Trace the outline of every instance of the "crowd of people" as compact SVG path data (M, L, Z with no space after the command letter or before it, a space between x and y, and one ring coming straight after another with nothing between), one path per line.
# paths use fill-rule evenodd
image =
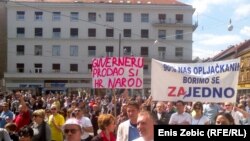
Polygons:
M131 97L124 94L114 96L110 95L99 96L86 93L80 95L76 94L62 95L64 94L49 94L41 96L33 95L31 91L14 90L13 93L7 95L0 92L0 141L88 141L150 141L154 140L154 125L250 125L250 97L245 95L239 96L236 103L227 102L221 103L189 102L181 101L153 101L151 96L144 98L140 96L135 96Z

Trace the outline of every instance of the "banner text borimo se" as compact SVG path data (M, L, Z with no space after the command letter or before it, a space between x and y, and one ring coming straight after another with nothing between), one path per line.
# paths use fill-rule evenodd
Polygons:
M235 59L215 62L197 63L189 63L183 64L162 62L154 59L152 59L151 82L151 92L154 100L159 101L172 101L181 100L185 101L218 102L235 102L236 100L237 88L239 71L240 67L240 59Z
M143 70L144 62L143 57L125 56L123 57L114 57L94 58L92 60L92 87L95 88L130 88L139 89L143 88Z

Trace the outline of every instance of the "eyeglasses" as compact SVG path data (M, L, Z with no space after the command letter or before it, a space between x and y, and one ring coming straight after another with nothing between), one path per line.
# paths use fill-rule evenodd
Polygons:
M64 129L64 133L67 134L70 132L73 134L74 134L80 129Z
M200 110L202 108L198 107L193 108L196 110Z
M230 105L224 105L227 106L232 106Z
M51 110L56 110L56 108L52 108Z
M40 116L38 115L33 115L34 118L35 116L35 118Z

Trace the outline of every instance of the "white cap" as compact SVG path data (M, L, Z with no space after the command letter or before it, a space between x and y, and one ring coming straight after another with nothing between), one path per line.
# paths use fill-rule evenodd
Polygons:
M63 126L63 130L64 129L66 125L78 125L82 130L82 125L80 121L81 120L79 120L75 118L70 118L68 119L67 119Z

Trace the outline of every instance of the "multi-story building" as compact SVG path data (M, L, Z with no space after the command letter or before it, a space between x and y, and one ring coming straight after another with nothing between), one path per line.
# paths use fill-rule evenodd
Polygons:
M240 57L240 69L238 81L238 94L250 94L250 40L247 40L237 45L231 46L225 50L213 57L210 61L218 61L232 59Z
M9 89L18 88L42 88L44 92L53 91L75 91L88 90L92 88L91 71L91 61L94 57L117 56L131 55L144 57L144 90L134 90L134 92L143 93L147 93L150 88L151 58L172 62L192 62L192 34L197 25L192 22L192 16L194 12L192 6L173 0L77 0L15 0L13 1L8 1L7 6L8 27L7 28L8 36L7 40L8 46L7 72L5 74L6 87Z
M4 79L4 72L6 71L7 61L6 62L7 58L7 45L6 41L7 37L6 20L7 20L6 15L7 15L6 12L5 2L0 2L0 38L1 36L0 41L0 89L4 89L5 83L3 77Z

